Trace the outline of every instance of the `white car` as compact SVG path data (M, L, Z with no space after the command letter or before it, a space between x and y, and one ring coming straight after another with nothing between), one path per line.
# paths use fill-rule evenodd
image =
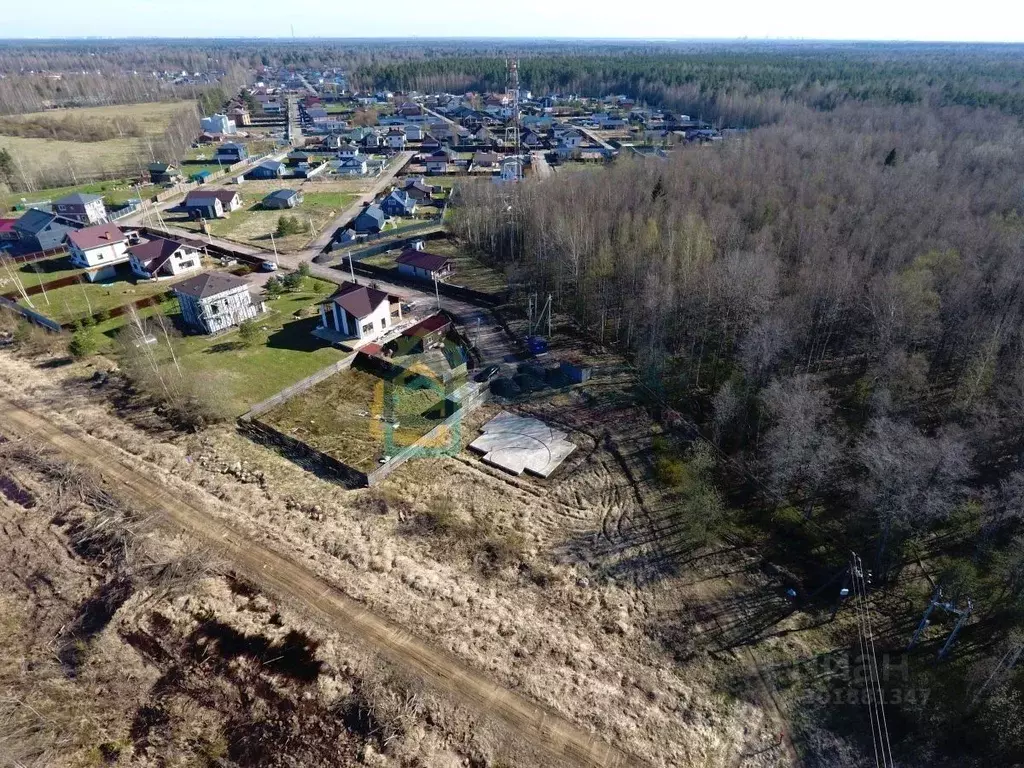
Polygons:
M261 265L262 271L267 272L274 272L278 270L278 266L275 262L271 261L264 261Z

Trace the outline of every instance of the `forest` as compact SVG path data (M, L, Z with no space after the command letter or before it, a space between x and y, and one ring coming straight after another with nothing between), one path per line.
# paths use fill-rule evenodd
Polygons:
M1024 307L1024 133L1020 115L996 105L951 103L943 98L942 69L907 59L907 78L928 86L921 98L843 97L826 108L809 98L777 98L774 119L761 112L762 126L715 145L680 147L666 160L621 158L610 165L506 187L485 183L463 186L452 227L523 292L552 293L555 309L592 342L627 351L637 366L652 408L692 423L694 431L660 446L659 475L673 484L698 444L713 448L722 507L701 506L699 522L683 501L677 511L683 527L744 537L806 594L818 591L856 550L873 573L883 652L902 654L931 596L903 587L923 571L961 609L969 597L975 610L949 658L937 665L936 646L907 655L914 677L932 696L887 703L898 763L933 766L1014 765L1024 758L1024 668L997 671L997 661L1020 644L1024 629ZM871 761L864 708L834 703L809 709L799 734L813 766L849 766ZM1013 65L985 77L1006 84L1007 104L1023 93ZM755 114L763 104L752 85L729 106ZM936 614L931 619L948 634L953 623Z

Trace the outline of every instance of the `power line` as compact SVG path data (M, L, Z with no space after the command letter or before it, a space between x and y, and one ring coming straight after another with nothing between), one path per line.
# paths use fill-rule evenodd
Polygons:
M867 697L872 730L872 739L875 744L876 764L882 768L890 768L895 766L891 750L891 746L884 709L885 697L877 662L877 654L867 594L868 583L861 558L855 553L851 553L851 573L856 596L859 636L862 652L862 660L866 666L868 675L867 686Z

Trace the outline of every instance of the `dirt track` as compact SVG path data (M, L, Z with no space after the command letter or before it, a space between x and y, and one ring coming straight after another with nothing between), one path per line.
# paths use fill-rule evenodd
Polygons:
M64 431L42 417L0 398L0 429L48 443L67 456L96 471L110 491L212 546L241 573L269 592L290 602L295 609L303 606L333 627L368 643L397 666L423 679L471 710L498 718L515 734L558 763L582 766L640 766L644 763L579 728L552 711L501 686L386 619L371 612L294 561L248 539L150 477L141 476L103 442Z

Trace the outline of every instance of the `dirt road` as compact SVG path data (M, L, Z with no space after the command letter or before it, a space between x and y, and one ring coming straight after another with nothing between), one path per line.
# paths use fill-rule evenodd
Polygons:
M345 632L370 645L392 663L452 697L470 711L498 718L516 735L552 759L548 765L601 766L642 766L642 761L624 753L564 719L557 713L497 684L444 651L429 644L399 626L365 608L298 563L250 539L212 516L199 501L191 501L156 479L157 473L145 474L125 461L110 444L66 431L41 416L0 398L0 432L15 434L53 446L69 458L94 471L109 491L135 504L141 513L150 513L170 527L181 529L210 546L241 574L298 610L301 606L340 632Z

